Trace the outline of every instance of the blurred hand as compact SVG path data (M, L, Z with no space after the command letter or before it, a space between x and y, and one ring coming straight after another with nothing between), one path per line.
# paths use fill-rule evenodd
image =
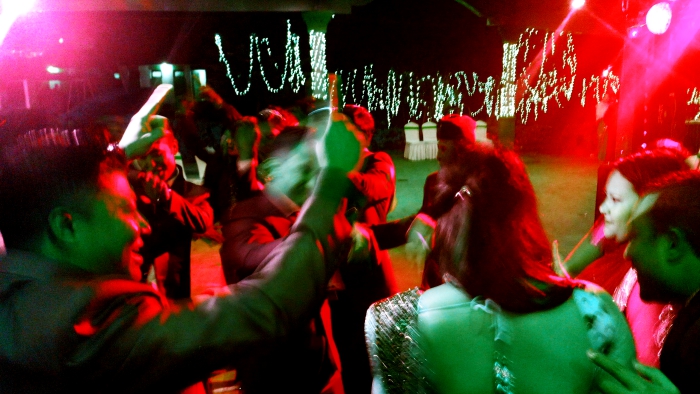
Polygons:
M162 84L157 87L144 105L131 119L118 145L124 150L128 159L132 159L147 153L153 143L164 135L165 131L170 128L166 118L156 115L165 99L167 93L173 89L173 85Z
M350 235L352 239L352 245L348 257L348 263L360 263L369 261L371 250L371 237L370 230L364 225L357 222L353 224L352 230Z
M435 221L427 215L419 213L413 221L407 232L407 242L405 247L406 259L417 267L423 267L427 255L431 249L431 241L435 226Z
M658 369L635 362L634 370L624 366L603 354L589 350L588 357L599 367L610 374L615 380L605 379L600 379L598 383L598 388L602 393L609 394L653 393L660 394L680 394L680 392L670 380Z
M346 173L352 171L357 165L360 159L360 144L355 133L359 133L354 125L342 114L334 113L332 123L320 142L317 146L317 152L319 163L322 167L334 167L340 169Z
M140 172L137 177L137 178L141 185L141 191L144 193L138 197L141 198L145 197L149 200L144 203L151 204L160 203L165 201L169 201L171 193L170 189L166 182L162 180L157 176L150 172Z

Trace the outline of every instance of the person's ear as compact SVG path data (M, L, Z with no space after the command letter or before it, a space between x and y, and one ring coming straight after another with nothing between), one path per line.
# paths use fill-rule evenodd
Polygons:
M62 207L55 207L50 213L48 219L50 233L52 237L60 242L65 243L73 242L75 238L75 234L74 217L69 211Z
M691 250L683 232L677 228L670 228L664 235L664 252L666 259L671 265L682 261L685 254Z

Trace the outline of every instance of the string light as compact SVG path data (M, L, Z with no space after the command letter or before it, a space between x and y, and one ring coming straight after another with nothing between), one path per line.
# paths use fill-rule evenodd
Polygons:
M576 86L578 61L575 51L573 35L569 33L541 33L534 29L527 29L520 37L517 44L509 43L504 44L503 69L500 81L490 76L483 79L475 73L458 72L453 74L417 77L412 73L403 74L397 79L404 82L391 87L389 81L396 77L395 72L390 69L386 85L380 85L371 65L364 68L362 78L361 91L357 92L358 69L343 74L343 88L344 100L366 105L370 111L383 109L388 97L394 104L387 116L390 123L392 114L398 114L401 103L407 104L410 119L440 119L447 108L464 113L466 105L464 99L477 95L482 97L482 105L474 110L469 111L468 115L475 116L485 112L487 116L506 117L518 116L521 122L527 123L532 113L536 120L540 113L547 113L553 100L559 108L571 100ZM589 88L593 88L595 101L599 102L609 88L616 92L619 88L619 78L610 72L607 78L592 77L581 84L581 105L585 106ZM534 60L528 58L531 50L535 52L540 42L543 48ZM535 67L535 75L528 75L528 66ZM516 106L516 93L519 87L522 93ZM519 62L525 65L518 74L516 66ZM566 39L564 43L557 43L562 37Z
M444 114L447 107L458 109L459 113L464 113L464 97L480 93L485 95L484 104L475 111L469 113L474 116L485 110L490 117L493 111L495 80L491 76L481 83L476 73L472 73L473 82L469 82L469 74L462 72L453 74L417 77L412 72L399 74L393 70L389 70L385 83L380 83L373 70L373 65L369 65L363 69L360 92L357 85L358 69L346 72L341 70L336 73L342 77L343 102L365 105L369 111L375 111L382 110L386 112L387 120L390 127L393 118L397 116L402 103L407 104L410 119L421 119L425 117L432 119L440 119ZM424 96L433 97L432 103L428 102Z
M215 42L219 50L219 61L225 64L227 72L227 76L230 80L236 94L240 96L246 95L250 90L252 80L253 64L254 60L253 55L255 49L256 57L260 70L260 74L268 90L273 93L279 93L288 82L295 93L299 92L306 82L306 78L301 67L301 58L299 46L300 40L299 36L291 32L291 22L287 19L287 30L285 50L285 59L280 82L279 87L273 87L268 79L263 66L262 58L263 46L265 46L267 56L271 58L271 50L268 38L259 38L256 34L251 34L249 38L249 59L248 84L246 88L242 90L238 89L230 69L230 65L224 54L220 35L215 34ZM279 70L278 64L274 64L275 69Z
M230 80L233 88L236 95L240 96L245 95L250 91L252 79L253 57L253 52L254 40L252 39L250 40L249 49L249 59L248 82L247 87L241 91L237 87L231 72L229 63L225 56L223 49L220 35L216 33L215 38L215 42L218 48L219 52L219 62L225 63L226 71L226 75Z
M385 111L388 126L398 115L403 104L407 106L409 118L414 120L431 119L440 119L448 109L465 115L467 97L478 96L482 104L477 108L466 113L473 117L485 112L486 116L507 117L517 116L522 123L528 123L531 113L536 121L540 113L547 113L553 101L559 109L571 101L578 77L577 72L578 60L575 52L574 39L572 33L542 33L530 28L520 35L517 43L506 43L503 47L503 67L500 81L490 76L483 78L476 74L462 71L451 74L417 76L413 72L401 73L389 70L385 79L376 76L373 65L365 66L362 70L354 69L349 71L339 70L335 73L341 78L343 102L364 105L371 111ZM250 34L248 80L245 89L239 89L232 74L221 44L221 38L217 33L215 40L219 53L219 60L225 64L227 73L236 94L242 96L250 91L254 60L258 62L261 76L270 92L278 93L289 83L292 90L296 93L304 86L306 79L301 68L299 37L291 32L291 24L288 19L284 67L273 66L281 76L279 87L272 87L262 63L263 51L271 58L269 39ZM311 86L314 97L327 100L326 38L324 33L311 31L310 38L312 71L311 76ZM581 106L585 107L591 97L597 105L609 91L616 93L620 90L620 78L610 70L605 77L595 75L581 79L579 97ZM700 91L695 87L687 104L700 105ZM530 59L530 50L537 54L535 59ZM518 64L524 65L518 73ZM700 112L695 118L700 119Z
M327 77L328 73L326 64L326 38L324 32L318 32L311 30L309 39L310 43L311 61L312 70L311 74L312 86L312 94L314 98L325 100L328 98L328 92Z
M556 54L556 48L557 34L545 32L542 49L535 60L540 60L539 73L536 78L532 78L526 67L523 68L517 83L523 93L516 110L522 122L527 123L530 113L534 113L535 121L540 112L547 113L550 101L554 100L560 109L563 105L562 100L570 101L574 89L576 78L577 58L574 50L573 35L569 33L560 32L557 37L567 36L566 44L561 56L561 63L548 67L549 63L553 62ZM518 47L525 47L525 55L523 59L523 64L529 64L527 56L531 48L535 50L535 46L530 47L530 40L535 38L540 33L534 29L527 29L519 38Z
M583 79L583 85L581 93L581 106L585 107L586 104L587 90L593 86L594 92L594 96L598 104L608 92L610 90L615 93L619 92L620 84L620 79L618 76L614 75L612 71L608 71L607 76L605 77L592 76L590 82L586 83L586 78Z

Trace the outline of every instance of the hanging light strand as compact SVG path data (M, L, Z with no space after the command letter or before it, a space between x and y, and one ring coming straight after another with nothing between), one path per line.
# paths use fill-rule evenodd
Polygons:
M233 88L236 95L241 96L246 95L250 91L252 79L253 59L253 47L254 43L253 40L250 40L249 49L249 59L248 82L246 88L242 90L238 89L230 69L230 65L224 53L220 35L216 33L215 38L215 42L218 48L219 52L219 61L224 63L226 70L226 74L231 82Z
M484 113L488 116L505 117L517 116L523 124L549 111L554 104L559 109L572 99L575 89L580 88L577 96L582 107L589 105L589 99L597 105L609 91L616 93L620 90L620 78L609 70L604 77L595 76L579 79L577 72L578 62L572 33L561 33L540 32L530 28L521 34L517 43L506 43L503 47L503 69L499 80L490 76L483 78L475 73L460 71L455 73L418 76L413 72L401 73L389 69L385 79L375 75L374 66L370 64L359 70L338 70L344 102L365 105L371 112L384 111L389 124L398 116L402 105L406 105L409 118L414 120L427 119L439 119L447 110L459 112L474 116ZM275 73L281 75L279 85L272 86L269 75L272 70L265 71L263 64L264 52L271 58L270 39L250 35L247 86L239 90L240 76L234 77L223 49L221 37L215 34L215 42L219 50L219 60L226 66L226 73L237 95L242 96L250 92L254 61L258 63L261 76L270 92L279 93L288 83L293 92L299 92L307 82L302 70L298 36L291 31L291 24L288 19L284 67L274 66ZM310 38L312 67L311 82L314 97L327 100L326 38L324 33L311 31ZM696 87L690 94L688 105L700 105L700 92ZM482 102L478 108L468 105L465 100ZM531 51L538 54L533 60L529 58ZM527 73L534 66L534 76Z
M249 93L252 81L253 67L254 60L257 60L261 77L268 90L273 93L279 93L288 82L293 92L298 93L305 84L306 79L301 66L300 39L298 35L292 33L290 20L287 20L287 28L284 65L281 70L281 74L280 83L277 87L273 87L265 71L263 64L263 53L264 51L269 59L272 55L269 38L260 38L255 34L249 35L249 58L248 81L247 87L242 90L238 89L230 69L230 65L223 50L220 34L215 34L215 42L219 50L219 61L225 64L227 75L234 89L235 94L239 96L243 96ZM274 67L279 74L280 68L275 62Z

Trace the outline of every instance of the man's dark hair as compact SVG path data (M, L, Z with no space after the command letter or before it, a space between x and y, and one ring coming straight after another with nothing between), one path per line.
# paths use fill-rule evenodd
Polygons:
M696 255L700 257L700 172L689 170L685 171L672 173L656 181L646 189L648 193L657 193L659 197L647 214L652 223L653 228L656 234L661 234L667 232L672 228L676 228L682 231L687 241Z
M375 131L375 122L370 112L364 107L357 105L348 104L343 107L342 113L347 116L352 123L367 137L367 139L371 141Z
M13 143L0 149L0 221L0 231L3 235L7 248L30 248L47 227L49 214L55 207L62 206L84 211L89 207L84 202L85 193L96 193L99 189L99 177L102 171L109 169L126 169L123 154L118 152L118 148L105 145L105 141L99 136L80 130L41 129L28 132L22 135Z

